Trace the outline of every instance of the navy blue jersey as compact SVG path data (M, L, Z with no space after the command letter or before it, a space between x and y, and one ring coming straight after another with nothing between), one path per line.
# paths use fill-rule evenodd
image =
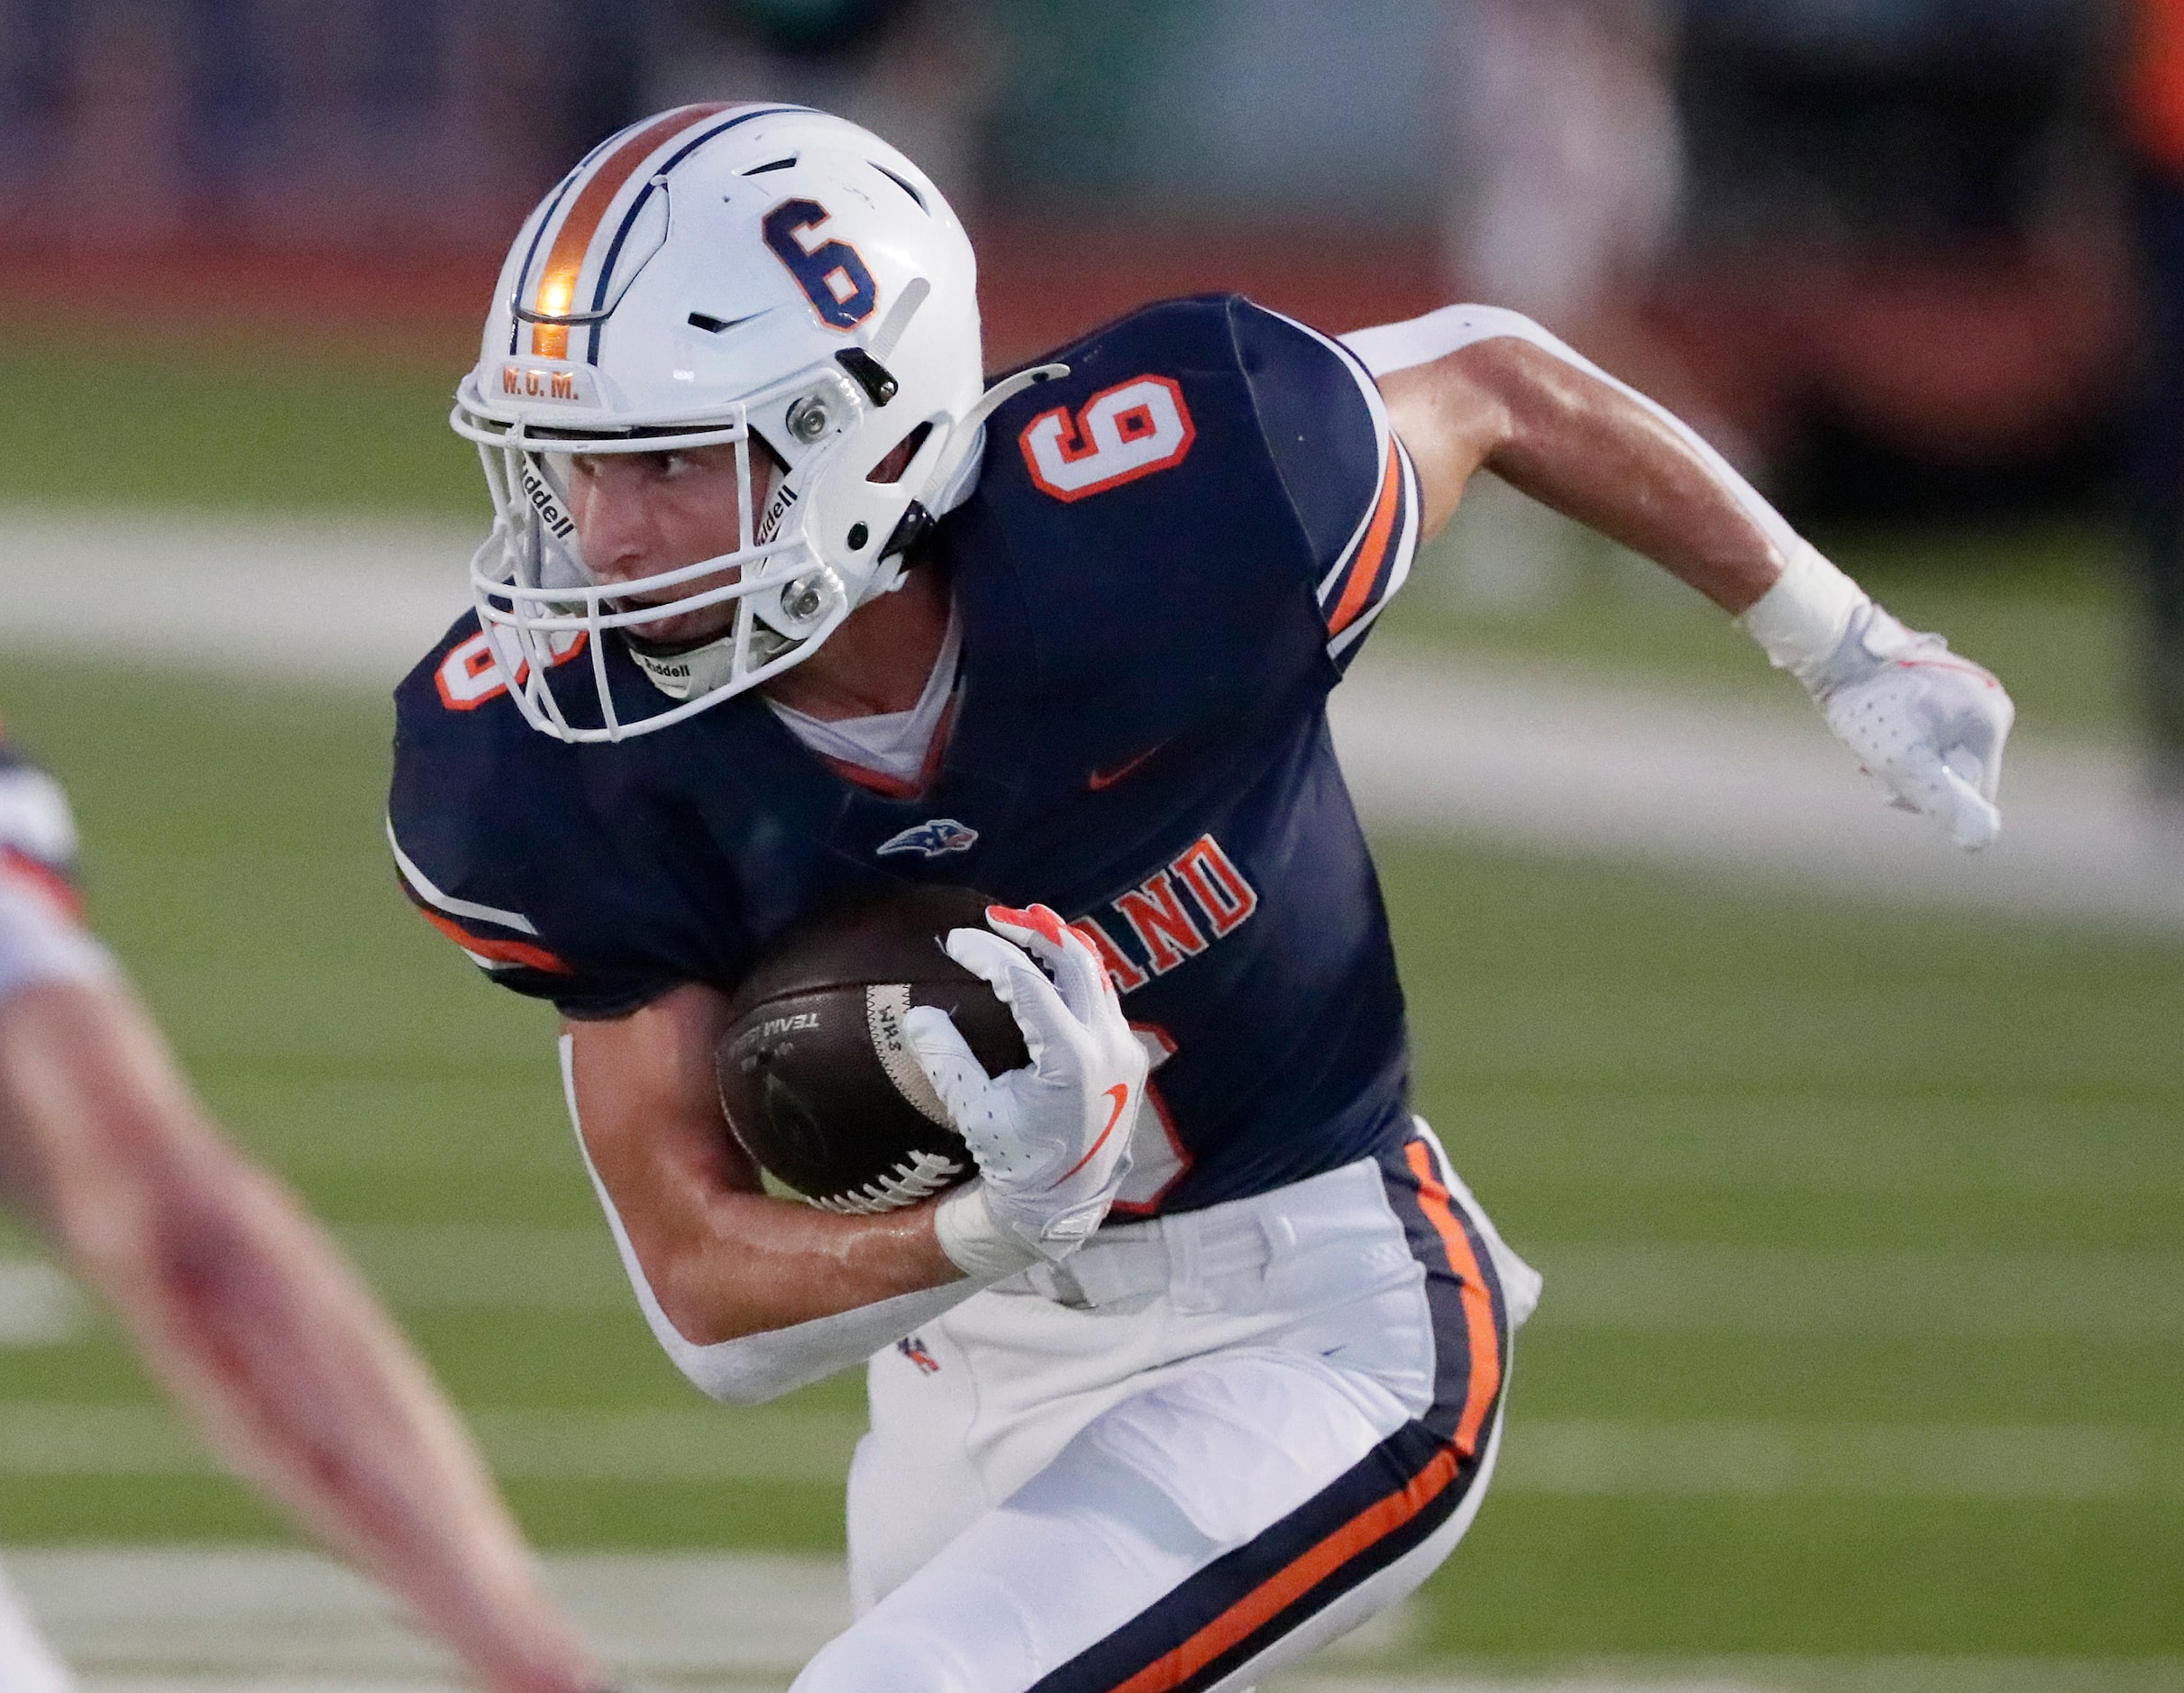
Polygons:
M529 728L506 695L474 618L465 618L400 687L390 827L405 885L422 911L499 981L580 1019L618 1016L688 981L731 990L771 940L814 911L902 883L948 882L1058 908L1101 944L1130 1019L1159 1057L1123 1211L1200 1207L1305 1177L1393 1144L1406 1130L1402 1000L1375 874L1330 746L1323 703L1357 643L1406 572L1418 529L1416 481L1368 376L1336 343L1238 297L1202 297L1148 307L1056 354L1071 373L1014 398L992 416L976 493L938 526L923 567L947 572L963 637L958 693L939 764L921 792L892 795L851 781L803 746L758 698L736 697L663 731L620 743L569 745ZM651 683L618 647L606 656L619 709L632 718L658 708ZM556 693L573 724L599 718L586 677Z

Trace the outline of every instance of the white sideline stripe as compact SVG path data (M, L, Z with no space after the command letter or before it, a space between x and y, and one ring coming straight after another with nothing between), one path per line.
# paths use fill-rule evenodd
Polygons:
M1520 1415L1509 1423L1496 1488L1571 1496L1668 1495L1740 1497L1860 1497L1997 1502L2136 1501L2151 1505L2184 1501L2184 1431L2056 1426L1762 1424L1715 1422L1645 1423L1576 1420L1526 1423Z
M1526 1245L1526 1255L1548 1277L1539 1319L1544 1325L1643 1331L1721 1331L1770 1334L2000 1338L2098 1337L2184 1340L2184 1255L1905 1251L1823 1253L1732 1246Z
M69 1279L55 1267L38 1260L0 1260L0 1347L23 1347L52 1344L71 1339L84 1328L85 1317L82 1300Z
M2016 739L2007 758L2001 842L1975 858L1955 852L1924 821L1888 811L1788 682L1775 710L1467 657L1439 663L1375 649L1336 694L1332 715L1341 761L1368 824L1596 857L1796 881L1822 891L2184 933L2184 846L2138 807L2133 763L2122 750ZM10 545L0 559L1 645L260 677L388 689L467 605L466 564L480 530L470 526L367 518L247 518L19 510L0 511Z
M1368 654L1330 707L1337 748L1364 817L1376 828L1451 833L1524 847L1746 875L1790 875L1812 889L2173 933L2184 932L2184 831L2152 816L2139 801L2136 766L2123 750L2015 739L2006 760L2001 840L1978 856L1957 852L1927 821L1892 810L1789 683L1777 709L1467 658L1434 664L1405 653Z
M31 508L0 510L8 545L0 560L0 602L6 606L4 640L14 645L287 682L330 682L384 691L416 663L470 603L467 563L489 521L482 512L477 525L371 516L243 517L178 513L73 512Z
M333 1688L436 1687L448 1659L406 1627L390 1596L315 1554L287 1550L162 1547L9 1551L7 1568L34 1615L64 1655L90 1673L90 1688L199 1688L248 1674L254 1693L270 1685L323 1692ZM559 1554L544 1559L548 1582L616 1672L647 1678L730 1676L778 1687L851 1619L846 1575L836 1559L771 1554ZM1322 1661L1364 1666L1403 1652L1411 1634L1407 1608L1398 1606L1338 1644Z
M1523 1250L1549 1277L1539 1321L1549 1326L1617 1330L1964 1337L2101 1335L2184 1340L2184 1255L2052 1252L1826 1252L1707 1245L1608 1246L1578 1242L1526 1241ZM472 1228L458 1226L345 1228L343 1237L388 1301L407 1310L480 1307L622 1310L635 1307L624 1273L604 1228L548 1230Z
M116 1677L183 1674L218 1685L220 1677L280 1676L303 1688L387 1681L404 1686L447 1672L448 1657L406 1627L393 1598L350 1571L301 1551L175 1548L9 1551L8 1570L37 1619L63 1655L96 1674ZM618 1672L647 1676L767 1672L784 1679L849 1619L846 1578L836 1560L779 1555L560 1554L545 1560L549 1583Z
M447 1659L403 1625L392 1600L359 1578L312 1554L296 1551L171 1546L11 1551L9 1569L40 1623L82 1670L87 1693L459 1693ZM1536 1666L1413 1661L1406 1650L1421 1601L1413 1601L1331 1648L1304 1670L1266 1684L1262 1693L2172 1693L2184 1683L2184 1659L1630 1658ZM611 1670L659 1688L778 1688L849 1616L845 1579L835 1560L778 1555L554 1554L544 1559L548 1583L601 1651Z
M1494 1490L1576 1497L1658 1496L1863 1498L2015 1503L2088 1501L2153 1507L2184 1501L2184 1431L2064 1425L1763 1423L1722 1421L1544 1420L1512 1418ZM633 1485L841 1485L864 1421L854 1413L793 1406L738 1411L703 1407L609 1412L477 1407L464 1414L499 1476L507 1480ZM0 1478L214 1476L220 1467L163 1406L0 1402Z
M807 1484L838 1488L864 1425L860 1414L792 1407L730 1410L701 1405L693 1408L617 1411L472 1407L463 1414L503 1479L630 1485ZM219 1463L163 1405L77 1404L14 1400L0 1402L0 1477L58 1478L92 1477L213 1477L224 1473Z
M1603 1244L1525 1240L1523 1251L1549 1277L1539 1322L1545 1329L1814 1336L1889 1336L1912 1338L2184 1340L2184 1254L1929 1251L1819 1252L1741 1246ZM385 1300L405 1313L478 1310L635 1313L635 1300L605 1228L502 1228L460 1225L374 1225L343 1227L341 1237ZM85 1307L65 1277L41 1262L0 1260L0 1345L50 1344L83 1332Z

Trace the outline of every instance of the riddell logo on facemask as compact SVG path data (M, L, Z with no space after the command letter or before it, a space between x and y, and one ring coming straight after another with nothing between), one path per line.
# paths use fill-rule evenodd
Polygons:
M799 499L799 490L792 486L784 484L777 490L756 527L755 537L761 543L772 542L790 508Z
M542 520L557 538L566 541L575 534L573 523L561 504L552 487L535 467L525 463L521 474L521 482L525 495Z
M504 365L501 374L501 386L503 394L521 398L575 401L578 398L575 372L567 371L549 371L530 367Z

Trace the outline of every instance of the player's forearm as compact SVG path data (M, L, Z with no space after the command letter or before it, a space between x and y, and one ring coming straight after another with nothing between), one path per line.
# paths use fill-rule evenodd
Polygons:
M1937 820L1959 846L1976 851L1997 837L2000 761L2015 710L1996 676L1949 652L1945 639L1905 628L1793 531L1767 501L1694 431L1519 315L1489 307L1452 307L1415 320L1356 332L1344 341L1377 380L1394 426L1417 466L1428 533L1447 520L1469 478L1483 468L1655 559L1731 612L1776 663L1805 685L1836 734L1898 806Z
M1758 495L1703 447L1695 435L1630 395L1522 342L1504 340L1483 344L1470 354L1506 395L1509 435L1488 457L1484 467L1538 500L1656 562L1734 616L1756 601L1777 579L1785 564L1785 531L1764 522Z
M1 1103L32 1213L123 1318L152 1368L211 1443L320 1541L403 1595L491 1687L513 1693L568 1693L597 1683L587 1654L538 1587L532 1563L466 1435L415 1356L337 1252L282 1188L199 1120L155 1034L120 988L58 988L23 997L0 1021Z
M703 1204L704 1221L697 1231L631 1230L631 1240L661 1308L686 1341L704 1345L788 1328L960 1281L964 1276L939 1248L930 1204L870 1217L838 1216L760 1194L719 1192Z
M709 988L691 984L620 1020L571 1024L564 1043L564 1077L580 1143L633 1277L675 1336L689 1345L708 1346L828 1317L958 1280L962 1274L939 1249L929 1206L875 1216L844 1216L769 1197L721 1114L711 1060L726 1021L726 997Z
M1804 544L1766 500L1686 424L1589 362L1525 317L1493 308L1466 307L1348 337L1375 372L1396 428L1420 471L1429 533L1446 521L1471 475L1488 469L1531 496L1660 563L1734 615L1760 598Z

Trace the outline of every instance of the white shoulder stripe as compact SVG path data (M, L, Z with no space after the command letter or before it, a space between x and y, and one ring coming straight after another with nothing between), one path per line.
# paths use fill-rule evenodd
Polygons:
M390 818L387 822L387 837L398 869L413 891L427 903L451 916L478 919L534 937L539 932L530 920L519 912L454 898L440 890L404 852L395 836Z

